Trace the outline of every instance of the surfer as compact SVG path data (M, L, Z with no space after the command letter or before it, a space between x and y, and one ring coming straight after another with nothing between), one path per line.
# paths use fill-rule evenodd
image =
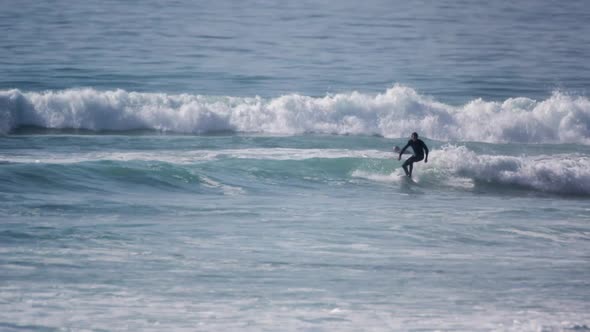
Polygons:
M411 177L413 169L413 163L423 160L426 164L428 160L428 155L429 151L426 145L422 140L418 139L418 134L415 132L411 134L411 138L405 146L401 149L399 153L398 160L401 160L402 155L408 147L412 147L413 155L404 162L402 166L405 172L406 176Z

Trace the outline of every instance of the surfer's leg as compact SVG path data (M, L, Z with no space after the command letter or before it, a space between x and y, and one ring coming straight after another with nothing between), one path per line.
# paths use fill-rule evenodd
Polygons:
M412 176L413 170L413 163L416 162L423 160L425 158L422 156L413 156L412 158L411 156L412 162L410 165L410 177Z
M411 176L413 165L413 156L412 156L405 161L402 166L405 172L406 176ZM409 169L408 171L408 167L409 165Z
M407 167L406 162L402 165L402 169L403 168L406 175L407 176L409 176L409 173Z

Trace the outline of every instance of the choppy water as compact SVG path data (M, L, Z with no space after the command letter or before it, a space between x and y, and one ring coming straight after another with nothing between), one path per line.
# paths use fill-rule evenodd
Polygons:
M4 2L0 14L0 229L0 331L162 331L229 330L392 331L590 331L590 101L586 95L590 80L589 6L581 0L562 3L544 1L477 3L437 2L238 2L79 2ZM416 164L414 182L404 178L392 146L403 146L412 131L418 131L432 151L428 163Z

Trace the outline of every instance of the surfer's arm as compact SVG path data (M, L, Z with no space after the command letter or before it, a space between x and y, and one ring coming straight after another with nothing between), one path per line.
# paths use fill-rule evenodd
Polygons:
M423 146L425 153L425 157L424 162L427 163L428 159L429 150L427 146L425 145L427 144L423 144Z
M400 150L398 160L401 160L402 155L405 151L410 145L410 142L409 142Z

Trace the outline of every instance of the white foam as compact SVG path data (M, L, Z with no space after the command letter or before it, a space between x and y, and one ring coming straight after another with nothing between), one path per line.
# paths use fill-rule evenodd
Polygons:
M185 94L141 93L121 90L101 91L90 89L75 89L40 92L22 92L18 90L0 90L0 133L7 133L16 128L28 125L58 129L67 128L97 130L121 130L148 129L186 133L203 133L219 131L231 131L282 134L321 133L333 134L380 135L387 137L406 137L410 132L417 131L427 138L448 141L521 142L534 143L572 143L590 144L590 101L584 97L578 97L556 92L547 100L539 101L521 97L507 99L503 102L491 102L478 99L461 106L454 106L438 102L407 87L397 85L380 94L342 93L318 98L294 94L268 99L261 98L217 97Z
M447 176L456 176L470 179L479 182L502 185L517 186L532 189L539 191L565 194L586 195L590 194L590 157L579 154L566 154L531 156L479 155L463 146L446 146L439 150L433 151L428 163L423 166L430 173L441 173Z
M582 154L564 154L525 156L494 155L478 154L463 146L445 145L439 149L431 151L428 163L420 164L418 174L413 178L415 182L438 186L471 189L478 183L516 188L525 188L535 191L571 195L590 195L590 156ZM401 183L406 180L399 168L390 174L385 174L364 170L355 170L351 176L377 182L392 183Z
M234 196L236 195L240 195L245 193L244 189L238 186L234 186L223 184L210 178L204 176L200 176L205 185L206 186L210 188L220 188L224 195Z

